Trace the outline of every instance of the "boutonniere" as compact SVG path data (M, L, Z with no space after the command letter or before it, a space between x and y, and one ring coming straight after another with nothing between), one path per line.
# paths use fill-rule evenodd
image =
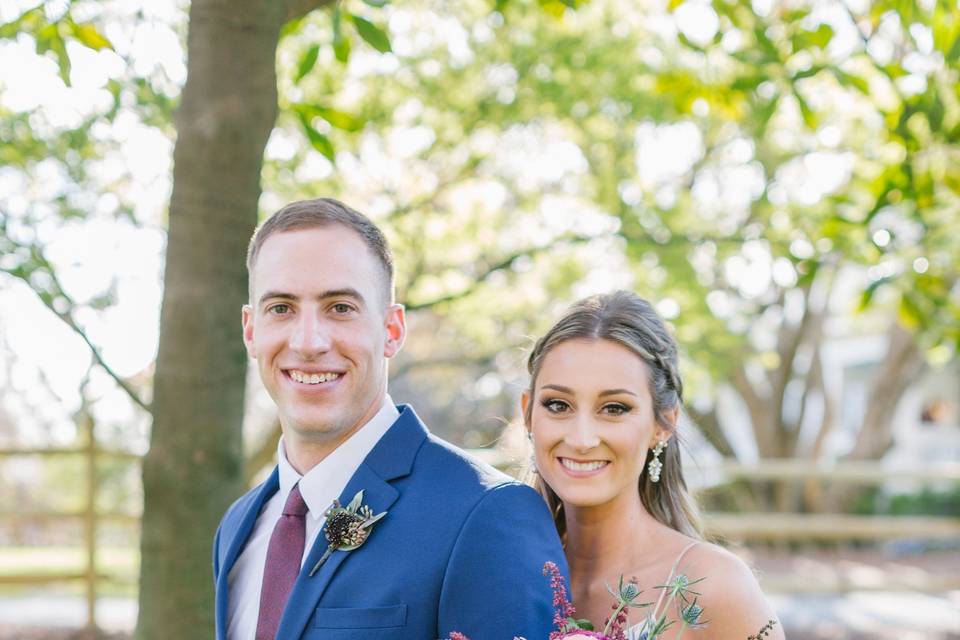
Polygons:
M363 489L357 493L346 507L342 507L338 500L334 500L333 505L325 512L326 520L324 528L324 533L328 546L324 554L311 570L309 577L313 576L334 551L351 551L361 546L369 536L372 525L386 515L386 511L375 515L369 507L362 504Z

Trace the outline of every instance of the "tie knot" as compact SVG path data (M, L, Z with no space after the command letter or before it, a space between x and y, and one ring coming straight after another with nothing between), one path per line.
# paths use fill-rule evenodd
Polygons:
M292 488L284 506L282 514L286 516L291 516L304 517L308 511L308 508L302 496L298 484Z

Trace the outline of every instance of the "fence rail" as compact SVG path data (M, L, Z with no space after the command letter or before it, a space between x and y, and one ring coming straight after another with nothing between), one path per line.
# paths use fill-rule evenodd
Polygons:
M707 532L729 539L778 541L797 540L841 541L846 540L886 540L902 538L960 539L960 518L863 516L832 514L750 513L713 513L706 516ZM42 521L76 519L84 521L85 565L83 571L28 575L0 575L0 585L27 585L72 581L82 581L85 586L88 628L96 629L97 584L102 581L129 582L136 579L128 575L111 575L97 572L97 531L100 523L107 522L135 525L140 521L140 513L98 512L95 507L99 490L96 475L98 459L112 459L138 463L141 457L135 453L99 448L93 438L92 422L86 426L87 439L83 447L75 448L34 448L0 449L0 460L13 457L29 457L84 456L84 481L86 497L82 511L61 512L38 509L26 511L0 511L0 521ZM960 482L960 462L904 468L868 461L824 463L790 459L769 459L746 464L733 460L723 460L719 464L698 469L699 474L713 485L740 479L759 481L806 480L829 479L836 482L878 485L893 479L911 480L921 483ZM495 450L471 451L479 458L501 468L514 467L514 458Z
M948 462L908 467L875 461L853 461L819 462L801 459L768 459L744 464L734 460L725 460L716 465L704 467L701 471L706 478L717 475L727 480L737 479L756 480L804 480L825 479L862 484L881 484L891 480L907 480L927 483L944 481L960 482L960 463Z

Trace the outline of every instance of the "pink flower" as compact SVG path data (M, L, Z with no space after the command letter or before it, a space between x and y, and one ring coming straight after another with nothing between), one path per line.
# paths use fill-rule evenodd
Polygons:
M574 615L575 610L568 598L564 579L556 564L548 560L543 567L544 575L550 576L550 585L553 592L553 605L555 609L553 620L555 630L549 635L549 640L557 640L566 637L562 630L568 626L568 619Z

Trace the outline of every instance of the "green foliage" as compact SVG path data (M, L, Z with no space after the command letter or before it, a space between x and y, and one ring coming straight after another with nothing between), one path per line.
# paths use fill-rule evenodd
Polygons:
M50 55L57 63L63 83L70 86L71 61L67 53L66 45L68 41L75 41L93 50L113 49L112 45L93 23L76 23L68 12L57 19L52 21L48 19L46 10L42 4L24 12L17 18L0 26L0 39L12 39L21 34L29 34L34 38L37 55Z
M514 370L529 337L544 329L567 302L613 280L677 310L670 319L685 351L692 394L708 394L745 364L772 362L770 349L756 344L757 331L790 329L783 308L796 292L805 296L846 268L862 275L846 308L862 314L895 314L917 331L925 349L953 354L960 341L957 285L960 106L958 9L942 2L928 9L902 2L873 2L865 14L827 19L808 5L777 6L763 16L747 0L722 0L705 8L717 17L717 31L702 35L685 23L683 2L641 11L619 3L548 0L472 1L445 7L426 1L403 4L368 0L339 3L286 25L279 54L280 115L276 127L294 149L265 163L262 179L271 202L336 193L379 218L399 255L399 295L432 331L423 345L412 337L398 365L452 403L486 402L457 394L466 384L447 369L417 370L411 364L462 358L467 376L480 377L490 366L509 383L521 383ZM112 148L97 127L128 113L171 136L175 101L156 78L127 74L107 86L114 103L70 132L35 127L38 114L0 113L0 160L28 174L42 160L59 162L77 184L88 184L89 164ZM96 22L74 22L69 12L54 20L39 6L0 28L0 38L30 34L40 54L56 59L65 82L69 80L69 40L94 49L110 46ZM6 272L44 290L33 245L9 229L3 235ZM696 153L661 175L658 159L641 160L659 136L694 131ZM826 165L845 175L812 196L809 175L828 178ZM66 197L55 201L58 216L83 217L85 211ZM775 268L778 277L750 286L748 275ZM440 17L464 28L456 38L436 26ZM656 27L657 21L678 24L676 36ZM885 38L893 43L889 56L874 51ZM304 178L305 166L325 167ZM94 308L110 300L93 296ZM936 64L916 65L925 56Z
M382 53L386 53L391 51L389 39L384 31L365 18L357 15L351 15L351 19L355 26L360 37L378 51Z

